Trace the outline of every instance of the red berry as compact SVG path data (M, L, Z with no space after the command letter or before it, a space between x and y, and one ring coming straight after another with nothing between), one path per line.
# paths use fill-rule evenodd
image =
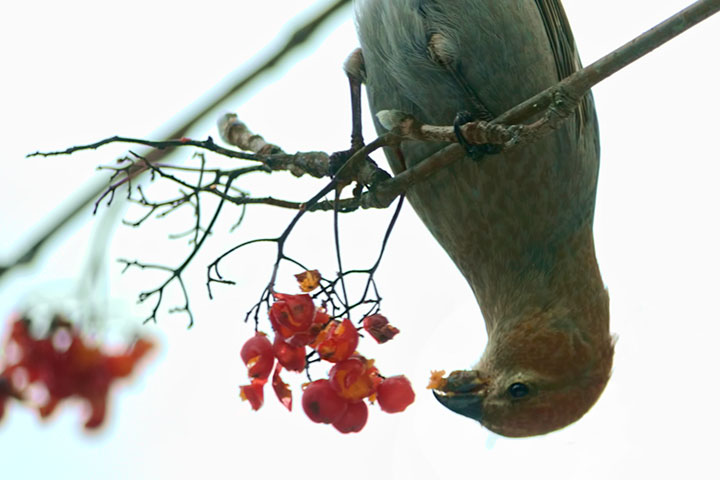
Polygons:
M326 321L326 316L319 316L311 297L307 294L293 295L276 293L274 302L270 309L269 316L273 329L289 344L295 346L305 346L313 341Z
M274 361L274 357L272 345L264 334L258 332L252 337L246 341L241 350L240 355L243 361L246 365L248 369L248 375L252 378L267 379L272 371Z
M334 321L328 324L326 328L321 331L312 345L323 359L330 362L336 363L346 359L352 355L357 347L359 339L357 331L351 321L347 318L340 322Z
M347 401L339 397L331 386L329 381L325 379L321 379L313 382L308 385L303 392L302 403L303 409L307 415L313 422L320 423L332 423L341 417L347 408Z
M305 368L306 359L305 361L306 350L304 346L296 347L285 342L280 335L276 335L273 345L273 351L280 364L290 371L301 371Z
M403 375L399 375L384 379L377 388L377 400L382 410L388 413L396 413L404 411L415 399L415 395L413 391L409 380Z
M86 429L101 427L106 416L107 396L110 388L115 379L129 375L135 367L136 362L152 347L152 341L140 339L124 353L117 355L109 355L93 342L87 342L70 323L62 318L54 318L51 326L41 338L35 338L28 330L29 321L22 319L15 320L11 328L10 338L16 351L15 358L12 365L7 367L1 376L7 379L14 377L14 372L23 373L25 386L15 386L0 378L0 403L3 405L8 395L20 399L27 384L42 383L45 389L45 399L36 407L42 419L48 417L62 401L70 397L84 398L89 404L91 412L85 424Z
M336 429L342 433L360 432L364 427L368 418L368 409L364 401L354 403L350 403L347 408L344 414L334 422L332 424Z
M375 393L377 385L380 379L377 375L378 371L373 365L373 360L369 361L360 355L355 355L334 365L329 374L331 385L333 388L341 397L351 401L358 401Z
M282 330L282 334L288 339L293 333L305 331L310 327L315 313L315 307L311 297L306 294L297 295L281 294L275 294L275 301L271 307L269 314L271 322L276 330Z

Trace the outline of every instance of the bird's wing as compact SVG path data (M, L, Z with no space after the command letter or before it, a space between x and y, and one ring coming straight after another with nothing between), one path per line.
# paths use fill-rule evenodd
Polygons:
M540 13L554 58L559 81L582 68L573 35L565 12L559 0L534 0ZM579 113L576 118L578 123L578 131L582 131L582 127L591 114L592 105L590 96L586 94L579 107Z
M523 75L515 67L511 60L504 72L500 65L491 65L491 56L503 57L508 54L496 49L492 36L508 34L514 27L506 23L504 34L502 28L490 33L479 31L484 26L480 25L466 31L478 37L460 38L467 26L453 24L462 13L457 11L464 8L475 18L487 17L487 23L506 22L519 17L521 21L529 21L530 17L522 17L521 11L531 7L525 6L521 9L504 4L494 5L434 0L400 0L407 8L407 18L415 17L418 26L416 31L419 38L415 38L417 53L405 52L408 56L416 58L417 65L407 70L416 72L422 69L431 69L427 56L433 61L434 67L445 71L451 78L463 109L471 111L477 119L490 120L501 113L492 98L499 86L509 84L499 77L505 73L512 75ZM534 0L547 38L547 47L552 55L555 68L555 81L562 80L582 67L569 23L560 0ZM576 120L577 131L581 132L592 115L592 101L589 95L582 100ZM404 69L399 69L396 77L411 98L417 87L410 89L409 85L417 85L417 78L404 79ZM484 78L473 69L472 63L481 64L479 68L492 71L497 78ZM414 100L422 109L428 92L419 92ZM531 59L524 59L522 65L531 65ZM514 53L516 59L523 58L518 51ZM386 64L400 64L404 62L390 61ZM525 41L543 41L526 37ZM512 37L517 41L523 36ZM477 45L482 41L487 45ZM511 48L520 48L519 44Z

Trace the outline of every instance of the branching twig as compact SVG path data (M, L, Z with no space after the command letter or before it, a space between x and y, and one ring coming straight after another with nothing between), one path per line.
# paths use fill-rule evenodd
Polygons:
M340 193L339 189L336 189L335 196L335 207L333 213L333 231L336 257L338 268L338 276L340 280L340 283L343 296L342 295L341 303L348 313L349 316L349 304L347 290L344 278L340 245L339 222L338 211L337 204L340 198Z
M333 308L333 315L349 316L351 310L361 305L371 304L370 313L379 309L380 298L374 276L403 202L403 194L413 185L464 156L465 150L455 143L456 137L453 127L425 125L400 112L381 112L380 120L391 131L365 146L354 145L351 151L329 155L323 152L307 152L290 155L252 132L233 115L226 115L220 122L221 136L244 152L219 146L211 138L201 141L184 138L159 142L116 136L88 145L72 147L64 151L32 154L45 156L67 154L81 150L94 149L110 143L123 142L147 146L157 149L145 157L130 152L135 158L126 158L121 166L103 168L114 171L109 184L99 195L96 205L108 196L111 203L117 189L127 184L129 199L149 210L140 219L129 224L138 226L160 209L158 216L165 216L186 204L194 208L195 223L192 228L180 236L194 234L190 241L192 250L179 267L175 268L124 260L126 271L130 266L168 271L170 275L159 287L140 293L140 303L155 295L158 300L146 321L155 320L166 286L177 279L185 299L185 305L170 311L186 311L193 325L188 296L182 274L211 233L225 201L239 205L262 204L298 210L292 220L278 237L253 240L239 244L221 255L207 267L207 288L212 299L211 283L233 284L219 273L219 264L224 258L241 248L258 242L274 242L278 248L270 279L259 300L247 313L246 320L253 316L257 324L260 309L263 304L270 306L281 261L289 261L303 268L302 264L287 256L284 251L286 240L307 211L332 209L334 213L335 241L339 272L334 280L321 279L322 294ZM535 140L547 134L573 113L578 103L593 85L720 9L720 0L701 0L626 45L491 121L466 124L462 130L469 142L498 144L507 150ZM363 208L386 208L398 195L401 199L386 232L377 261L367 270L343 270L339 246L338 213ZM331 181L306 203L268 197L253 197L232 185L238 177L257 171L268 172L285 169L297 176L308 174L319 178L331 177ZM381 147L396 147L404 139L449 142L448 146L392 178L372 161L368 155ZM217 153L226 157L255 162L259 165L234 169L207 169L204 155L199 168L169 166L158 162L164 150L189 146ZM150 201L139 186L133 189L130 182L142 172L150 172L151 179L160 178L180 185L179 197L159 202ZM351 304L344 277L351 274L366 274L368 278L361 299ZM201 194L217 195L220 200L207 227L201 226ZM44 238L14 264L23 263L33 256ZM340 198L341 190L355 182L352 198ZM183 172L197 175L197 180L189 182L179 177ZM332 200L323 200L333 190L336 197ZM369 297L371 287L375 297ZM520 124L531 119L534 123ZM335 5L347 3L342 0Z
M293 218L281 235L274 240L277 244L277 251L276 260L273 266L270 280L264 290L259 301L246 313L245 321L247 321L252 314L257 325L259 313L259 308L263 303L268 305L271 298L275 292L274 289L280 264L284 259L288 259L284 252L285 243L288 237L304 214L307 210L301 208ZM330 192L337 188L337 180L333 180L321 190L306 203L312 204L318 201Z
M368 276L365 287L361 296L355 303L351 304L346 300L344 304L345 310L336 315L340 317L349 316L350 310L367 303L372 304L372 308L361 316L361 320L375 311L379 309L379 304L382 299L378 291L374 276L381 262L390 237L404 202L404 196L401 195L398 204L385 232L378 257L375 262L370 268L363 270L351 270L343 272L341 269L336 279L330 283L329 289L333 290L336 283L344 281L344 277L353 274L363 274ZM368 295L371 285L375 295L374 299L368 300Z
M175 312L184 311L188 314L189 318L188 328L192 327L194 320L189 304L189 297L182 278L182 274L200 249L204 242L211 233L224 204L224 200L221 199L208 225L204 230L202 237L196 242L189 254L179 267L173 269L169 267L158 265L147 264L136 261L119 260L126 265L123 272L132 266L138 267L144 269L146 268L167 271L172 274L159 286L154 289L141 292L138 298L138 303L143 303L152 296L157 295L157 301L150 315L145 319L145 323L151 320L157 322L157 313L162 301L165 288L174 280L177 280L182 290L185 301L185 305L181 307L177 307L170 310L171 313ZM230 187L230 181L226 186L226 192Z
M231 97L244 89L264 73L273 68L299 47L306 44L338 11L350 4L350 0L336 0L318 14L297 28L281 46L272 52L261 54L266 59L249 73L239 70L238 78L234 81L230 81L231 86L204 105L200 110L193 113L165 137L171 139L184 137L192 127ZM76 216L94 202L107 188L107 182L94 180L81 190L81 196L68 204L60 213L54 213L46 228L39 233L34 241L25 242L26 246L14 260L0 266L0 280L12 269L32 262L45 244L61 230ZM168 156L169 150L154 150L144 156L153 164ZM257 63L255 58L249 64Z
M258 153L233 150L220 146L210 136L205 140L195 140L184 137L176 140L154 141L129 137L113 136L91 144L74 146L61 151L45 152L34 152L27 157L38 156L46 157L71 154L78 151L93 150L105 145L116 143L125 143L142 145L151 147L160 151L181 147L194 147L217 153L225 157L258 162L264 165L266 171L279 170L289 170L298 177L306 173L317 178L321 178L329 174L329 155L323 152L301 152L294 154L287 154L277 147L270 153ZM131 178L149 169L148 164L158 164L149 159L144 166L138 166L136 170L126 172ZM183 167L174 167L179 170Z

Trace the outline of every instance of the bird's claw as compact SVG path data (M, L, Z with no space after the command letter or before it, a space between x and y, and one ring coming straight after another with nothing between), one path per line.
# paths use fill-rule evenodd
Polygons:
M353 148L346 150L342 151L338 151L331 154L329 158L329 166L330 174L334 177L337 172L339 171L358 149Z
M483 156L497 154L502 151L502 146L493 144L482 144L478 145L469 143L463 134L461 128L461 126L474 120L474 118L470 112L466 111L461 111L457 113L453 123L454 132L458 142L465 150L469 156L475 160L480 160L485 157Z

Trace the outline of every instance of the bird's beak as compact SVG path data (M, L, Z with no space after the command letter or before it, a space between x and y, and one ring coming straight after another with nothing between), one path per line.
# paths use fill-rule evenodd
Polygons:
M482 412L482 407L488 383L486 379L482 378L478 372L474 370L467 371L456 371L451 373L442 389L434 389L433 393L436 399L444 406L454 412L481 422Z

